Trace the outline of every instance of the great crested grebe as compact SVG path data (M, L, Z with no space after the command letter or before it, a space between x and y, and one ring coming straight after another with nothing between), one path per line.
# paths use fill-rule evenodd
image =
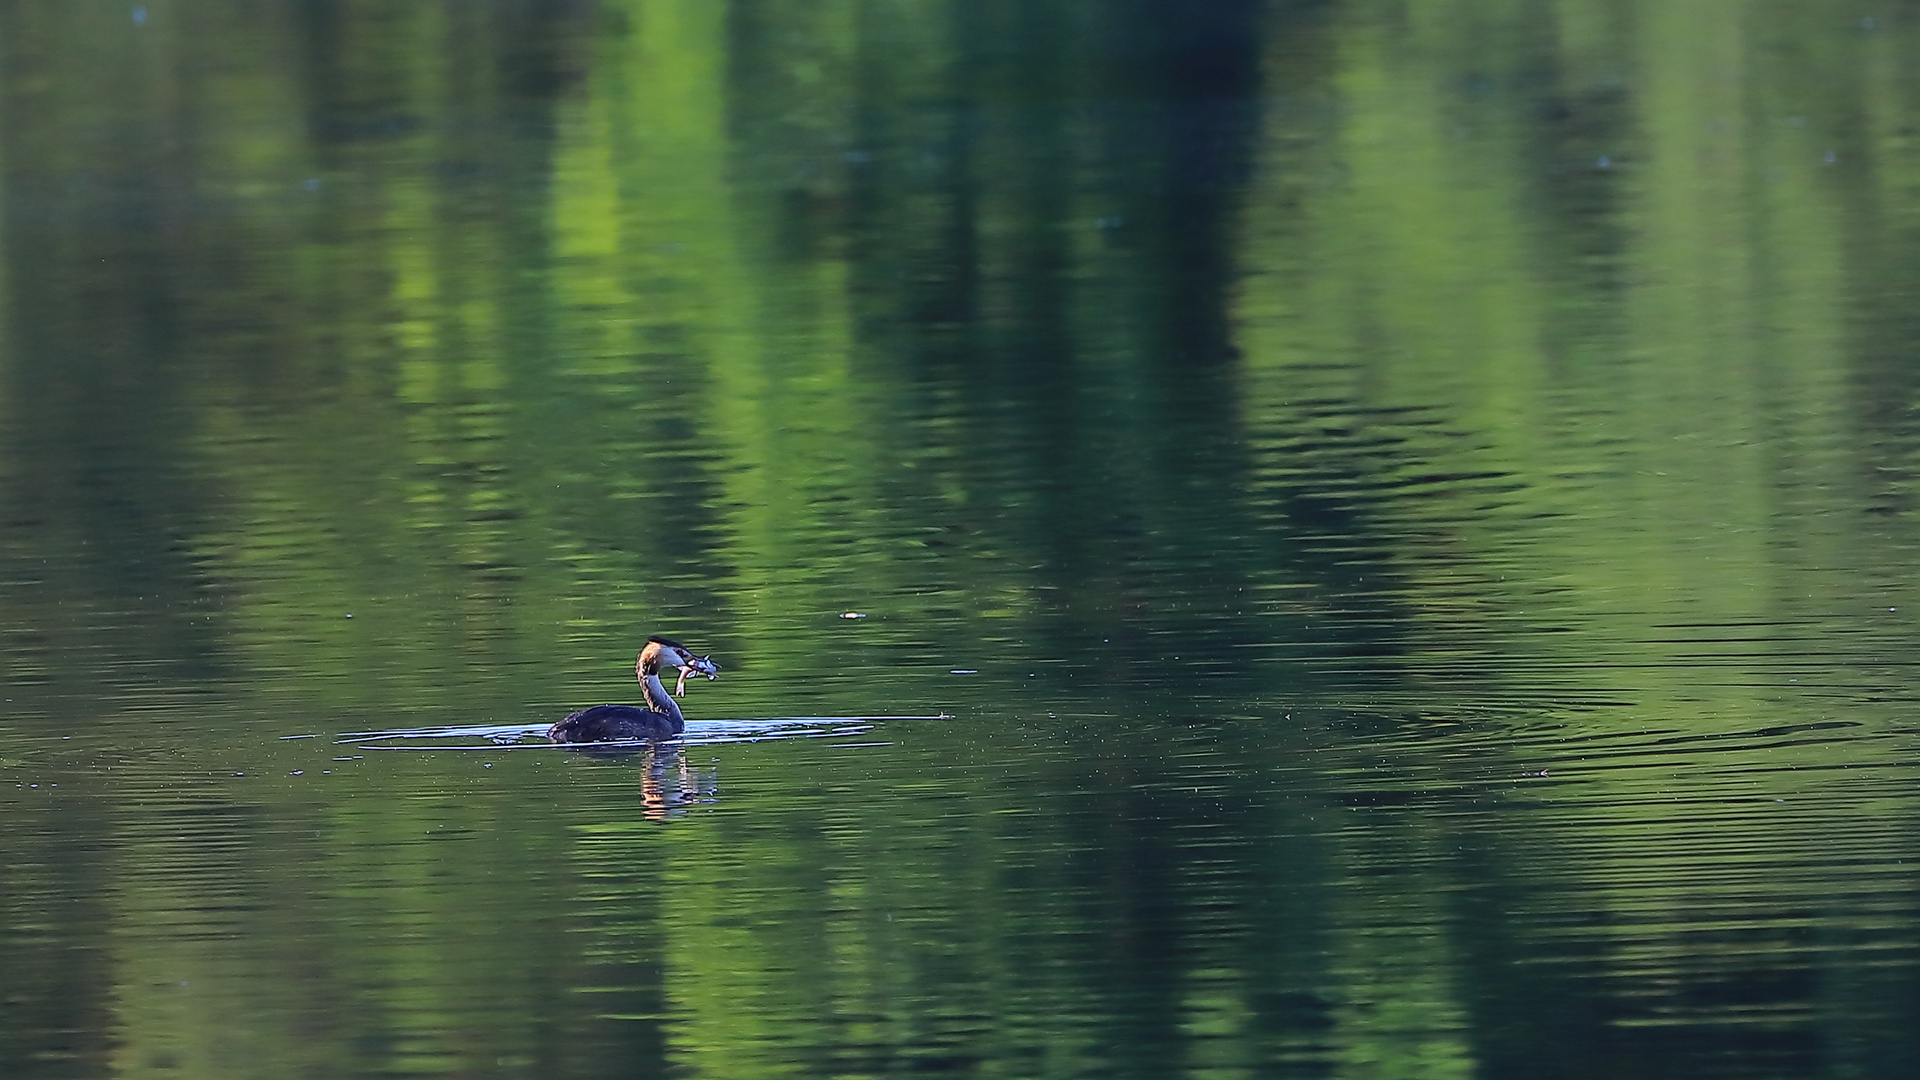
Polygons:
M647 705L603 704L575 712L549 728L548 737L558 743L585 743L622 740L658 740L681 734L684 728L684 717L672 697L683 696L688 676L701 673L710 681L718 677L719 666L709 657L696 656L684 646L667 638L652 637L637 657L635 668ZM673 696L669 695L658 674L662 665L680 669Z

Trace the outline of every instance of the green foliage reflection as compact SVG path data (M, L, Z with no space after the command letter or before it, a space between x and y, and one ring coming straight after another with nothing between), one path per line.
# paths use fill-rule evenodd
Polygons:
M1899 1018L1914 999L1909 700L1916 460L1913 25L1810 4L912 0L655 0L537 5L341 3L0 6L0 467L7 813L52 826L6 830L0 1057L33 1075L512 1074L1521 1075L1545 1060L1598 1075L1897 1075L1915 1049ZM958 712L958 721L893 723L865 747L793 739L610 762L533 753L353 755L283 736L388 727L527 723L620 694L637 640L656 631L720 652L728 677L695 691L695 716ZM721 801L683 814L658 795L682 776L719 778Z

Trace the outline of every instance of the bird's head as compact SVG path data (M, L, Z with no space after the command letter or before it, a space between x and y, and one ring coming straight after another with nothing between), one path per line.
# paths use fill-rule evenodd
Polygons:
M636 673L643 682L649 675L657 675L661 665L680 669L674 692L676 696L684 696L687 679L693 674L703 675L710 681L718 678L719 665L708 656L698 656L679 643L666 638L652 637L637 658Z

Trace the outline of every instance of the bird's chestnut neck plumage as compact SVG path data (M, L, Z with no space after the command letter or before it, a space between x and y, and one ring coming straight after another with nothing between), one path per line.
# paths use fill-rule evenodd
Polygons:
M647 671L640 678L643 694L649 708L669 716L677 723L685 721L682 712L655 672Z

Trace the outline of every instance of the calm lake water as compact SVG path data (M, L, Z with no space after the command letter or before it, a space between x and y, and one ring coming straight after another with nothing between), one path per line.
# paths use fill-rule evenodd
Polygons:
M803 1077L1876 1078L1920 1075L1920 22L1912 4L1455 0L595 0L84 3L0 5L0 1065L8 1077ZM538 733L574 707L636 698L631 657L656 632L717 654L723 677L689 688L687 738L623 758L555 750Z

